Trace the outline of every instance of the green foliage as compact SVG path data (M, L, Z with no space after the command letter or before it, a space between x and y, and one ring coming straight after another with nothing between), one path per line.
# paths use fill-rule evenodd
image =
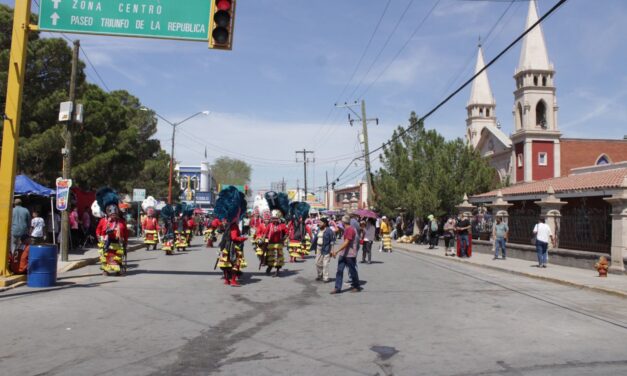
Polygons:
M84 64L79 61L77 83L77 101L84 105L84 124L73 126L72 170L71 175L76 185L86 190L94 190L106 185L110 186L122 192L132 192L132 188L147 188L147 194L163 198L167 196L169 168L169 157L161 148L159 141L150 138L155 134L157 122L153 113L140 110L141 106L139 99L122 90L107 93L98 87L85 81ZM71 70L72 51L65 40L57 38L40 39L38 33L32 32L29 41L18 153L18 172L26 174L44 185L53 186L57 177L61 176L62 168L61 150L65 143L64 125L57 123L60 102L67 101ZM0 103L6 102L6 82L12 24L12 9L0 4Z
M380 158L382 166L375 176L376 206L384 212L391 215L397 213L397 208L402 207L411 215L424 216L431 214L438 216L454 212L455 206L462 201L464 193L471 194L493 189L496 183L494 177L495 172L485 159L459 138L448 142L434 130L426 130L422 121L404 133L400 126L393 134L394 141L385 147ZM419 121L413 111L408 122L413 125Z
M250 183L251 174L252 170L250 165L243 161L223 156L215 160L214 164L212 166L212 170L213 176L218 184L243 185Z

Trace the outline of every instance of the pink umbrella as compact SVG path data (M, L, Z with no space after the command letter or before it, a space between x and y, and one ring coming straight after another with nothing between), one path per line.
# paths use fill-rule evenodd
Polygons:
M351 213L360 217L373 218L375 219L378 218L378 215L374 212L370 210L364 209L358 209Z

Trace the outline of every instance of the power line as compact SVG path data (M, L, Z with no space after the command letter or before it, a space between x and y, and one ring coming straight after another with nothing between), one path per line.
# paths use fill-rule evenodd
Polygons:
M453 79L449 80L443 91L440 95L443 95L451 89L451 88L458 80L472 65L470 65L476 55L476 50L473 49L472 53L470 53L468 57L460 68L458 72ZM487 46L489 40L497 26L503 19L505 15L510 9L515 2L517 2L519 7L522 3L515 0L509 0L510 3L494 24L492 26L486 35L485 39L483 41L483 45ZM510 16L515 13L513 11ZM503 30L501 29L499 33Z
M359 97L361 100L364 96L370 89L383 75L391 66L396 60L411 41L415 35L423 26L439 4L442 0L437 0L420 22L403 45L397 52L390 62L386 66L379 74L374 81L370 82L368 86L362 93Z
M556 4L533 24L515 39L481 69L433 108L415 122L409 125L407 128L401 129L396 136L394 136L380 146L370 151L368 154L371 155L379 151L404 135L409 131L425 120L437 111L471 83L480 75L503 56L507 52L512 48L539 24L552 14L568 0L559 0ZM360 158L356 158L351 161L338 178L342 176L354 161Z
M84 48L82 46L80 50L81 50L88 63L91 67L102 84L107 92L111 92L111 91L106 83L103 79L87 54Z
M380 17L359 59L349 79L346 83L342 90L335 101L336 104L339 100L340 101L346 90L349 86L362 63L364 58L368 51L374 38L389 7L391 0L388 0ZM313 138L314 140L318 139L317 137L320 133L324 134L329 132L326 128L331 125L326 123L332 115L334 107L330 109L330 110L326 117L322 127L320 127L316 133ZM320 141L317 141L314 148L318 146Z
M401 137L413 128L425 120L438 110L471 83L482 73L492 65L521 40L532 30L560 7L568 0L559 0L553 7L513 41L491 60L480 70L432 109L412 124L411 124L406 128L401 130L397 135L381 145L381 146L369 152L369 154L372 154L383 149L386 146L391 144L395 140Z
M381 48L363 76L362 78L354 89L349 96L349 98L353 98L357 90L361 85L370 72L389 43L408 11L412 4L414 0L410 0L405 8L396 24Z

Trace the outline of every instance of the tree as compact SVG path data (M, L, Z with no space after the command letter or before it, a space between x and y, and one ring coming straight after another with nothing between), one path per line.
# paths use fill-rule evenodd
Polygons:
M214 164L212 166L212 172L214 178L218 184L239 185L244 185L250 183L252 169L250 165L243 161L223 156L215 160Z
M161 148L159 141L150 138L156 133L157 120L152 112L140 111L141 101L123 89L107 93L97 86L85 81L84 63L79 61L77 83L77 101L84 105L84 124L73 128L74 141L71 176L76 185L86 190L94 190L106 185L123 192L130 192L134 188L146 188L148 194L165 198L168 184L169 158ZM67 100L71 70L72 52L65 40L57 38L40 39L37 32L30 33L18 152L18 171L27 174L44 185L53 186L56 179L61 173L62 165L61 150L64 146L64 125L57 123L59 103ZM6 101L6 82L12 24L12 10L4 4L0 7L0 104Z
M424 216L431 214L438 216L454 212L455 206L462 201L464 193L472 194L492 189L495 185L494 170L487 161L461 139L447 141L434 130L425 130L423 122L418 122L416 114L412 112L408 123L414 126L405 131L400 126L393 134L391 143L383 148L383 152L380 158L382 166L375 176L375 185L377 193L377 205L384 213L395 214L399 206L403 208L413 215Z

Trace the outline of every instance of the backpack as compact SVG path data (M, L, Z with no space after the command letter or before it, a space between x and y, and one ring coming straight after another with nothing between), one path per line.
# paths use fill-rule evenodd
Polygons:
M438 226L437 221L433 220L432 222L431 220L430 228L432 232L436 232L438 230Z
M19 248L9 255L9 267L12 273L17 274L26 274L28 266L29 246L28 244L23 248Z

